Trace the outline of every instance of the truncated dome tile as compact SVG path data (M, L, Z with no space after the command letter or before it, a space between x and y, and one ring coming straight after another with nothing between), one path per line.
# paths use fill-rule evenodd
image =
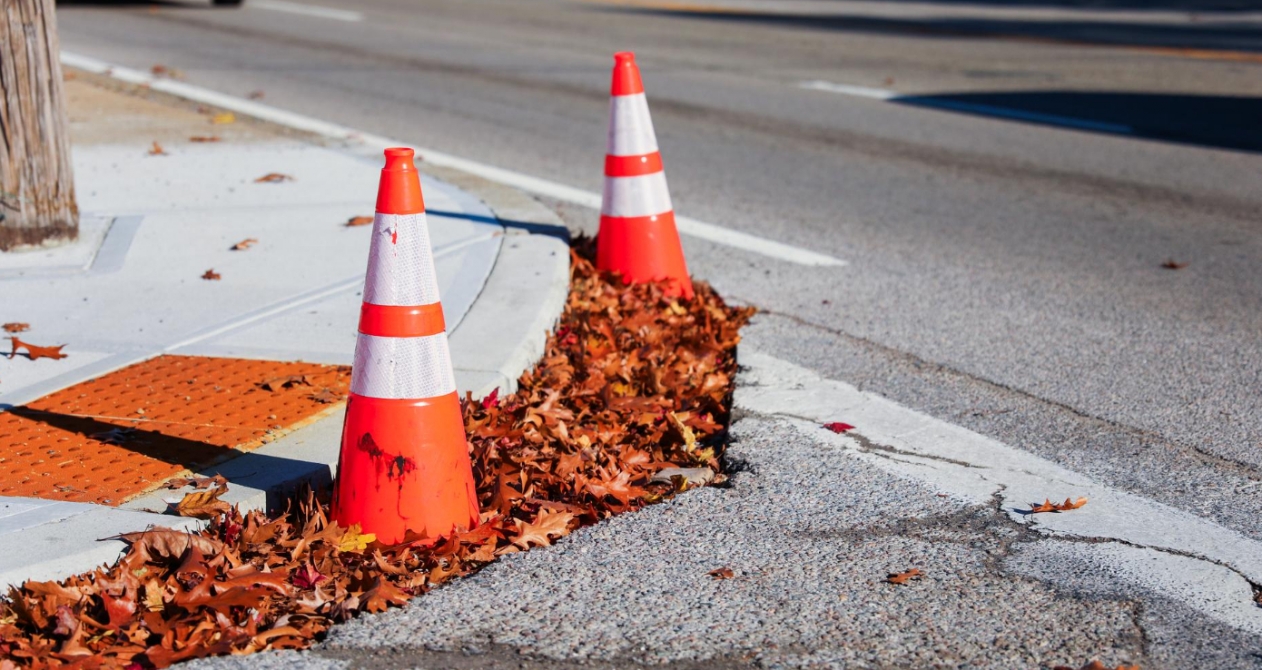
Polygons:
M325 389L343 398L349 387L350 367L209 357L165 355L139 363L45 396L29 404L0 414L0 495L36 497L116 506L183 472L208 467L248 451L339 407L312 398Z

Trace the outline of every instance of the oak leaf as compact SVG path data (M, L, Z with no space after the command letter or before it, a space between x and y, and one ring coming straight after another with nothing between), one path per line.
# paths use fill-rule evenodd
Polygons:
M384 578L378 577L376 583L361 596L368 612L383 612L390 606L399 606L404 604L410 599L409 595L398 588Z
M293 176L273 172L265 175L254 180L257 183L280 183L294 180Z
M1043 504L1034 503L1030 503L1031 513L1044 513L1048 512L1057 513L1080 508L1088 502L1088 498L1081 497L1076 500L1068 498L1062 503L1053 503L1047 498Z
M885 581L892 584L903 585L912 579L919 579L923 577L923 573L918 569L914 568L907 571L899 573L893 573L887 576Z
M310 564L306 564L296 570L292 574L292 580L295 586L304 589L309 589L314 588L317 584L326 579L326 576L322 574Z
M17 354L19 349L26 349L28 360L36 360L42 358L49 358L55 360L59 360L67 357L68 355L60 352L67 345L47 346L38 346L24 342L15 336L9 338L11 341L12 347L8 358L13 359Z
M258 243L257 238L247 238L231 246L230 250L236 251L245 250Z
M370 225L374 223L374 217L368 216L356 216L350 218L345 224L346 227L356 227Z
M722 567L710 571L706 574L717 580L731 579L735 576L734 571L727 567Z
M1179 262L1171 258L1162 263L1162 267L1166 269L1179 270L1187 267L1190 264L1186 262Z
M213 518L231 510L231 504L218 499L229 489L225 486L208 490L191 492L185 495L175 506L175 513L180 516L204 519Z
M265 390L272 392L297 386L311 386L310 381L306 375L286 375L267 379L259 383L259 387Z
M14 334L28 331L30 327L28 323L14 322L6 323L1 326L5 332Z
M308 397L309 399L321 404L330 404L340 402L345 399L345 396L326 387Z
M178 477L167 481L161 488L173 490L188 487L192 487L196 489L206 489L212 486L221 487L226 487L228 483L226 478L222 475L218 474L210 477Z
M546 510L541 510L534 523L528 523L514 518L518 531L511 543L525 550L531 545L548 546L552 545L552 536L559 537L568 534L570 522L574 520L574 514L566 512L553 512Z
M188 141L195 143L209 143L220 142L221 138L217 135L207 136L202 136L191 136Z
M155 156L162 156L169 155L157 141L153 141L151 147L148 152L148 155Z
M150 530L134 532L103 538L105 540L120 540L131 544L134 549L140 549L151 555L155 553L161 556L176 558L182 556L185 551L194 548L207 555L215 555L225 547L220 541L197 534L166 528L159 528Z
M376 540L376 535L372 533L362 533L361 528L359 524L354 524L341 536L337 543L337 550L344 553L358 553L364 551L370 544Z
M207 280L212 280L216 281L221 279L221 275L213 270L213 268L206 271L201 276L202 279Z

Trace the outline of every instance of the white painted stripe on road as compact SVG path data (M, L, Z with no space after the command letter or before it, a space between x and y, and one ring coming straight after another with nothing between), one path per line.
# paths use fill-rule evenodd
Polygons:
M977 103L969 103L936 96L902 95L894 91L815 80L799 82L801 88L897 103L906 105L949 110L1007 119L1107 133L1129 135L1134 133L1134 129L1128 125L1104 122Z
M359 12L276 0L250 0L245 6L251 9L261 9L310 16L320 18L350 22L359 22L363 20L363 15Z
M733 404L753 414L786 421L809 438L892 473L920 481L937 490L976 504L991 505L999 495L1003 510L1013 519L1049 536L1112 541L1106 557L1119 574L1131 576L1140 585L1180 601L1217 620L1253 634L1262 634L1262 610L1252 602L1250 582L1262 584L1262 543L1193 513L1109 486L1050 461L916 411L843 382L822 378L815 372L742 346L738 351L739 375ZM1069 513L1028 515L1030 502L1088 496L1088 504ZM1153 555L1197 558L1203 571L1176 569L1153 560ZM852 432L835 435L820 424L841 420L856 427ZM1204 581L1205 570L1213 572L1214 580Z
M804 81L799 83L800 87L812 90L817 90L859 97L881 100L888 100L898 96L896 92L882 89L842 84L818 80L813 81Z
M152 77L148 73L109 64L99 60L62 51L61 63L91 72L106 74L122 81L148 86L152 89L333 139L357 142L369 148L378 149L409 144L380 136L362 132L343 126L177 81ZM808 266L833 267L848 265L846 261L834 257L676 214L676 222L679 233L782 261ZM416 147L424 162L465 171L487 179L532 193L599 210L602 203L602 195L522 173L477 162L430 149Z

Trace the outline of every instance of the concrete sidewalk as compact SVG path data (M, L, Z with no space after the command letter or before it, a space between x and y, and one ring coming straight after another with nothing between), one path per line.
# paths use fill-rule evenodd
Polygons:
M82 238L72 246L0 255L0 322L30 323L20 339L40 345L66 344L64 360L0 358L0 411L155 356L170 354L350 365L371 226L346 227L348 218L372 215L381 159L323 144L312 137L242 118L214 125L214 112L141 90L126 92L102 79L81 74L69 81L77 193L82 214ZM427 173L422 178L439 283L459 389L480 396L498 387L509 391L518 374L541 353L547 329L561 312L568 284L568 250L554 214L531 199L459 173L444 172L463 189ZM184 492L166 491L121 501L123 508L0 496L0 584L60 577L115 558L123 545L96 539L154 524L188 527L188 519L155 515ZM229 477L229 501L258 508L300 480L330 481L337 459L340 404L334 404L316 420L209 470ZM511 229L496 215L499 202L512 212ZM21 450L23 435L12 435L3 449ZM255 181L273 172L287 178L273 183ZM245 250L229 249L247 238L258 241ZM211 268L222 277L214 281L200 278ZM193 142L192 137L220 137L214 142ZM526 224L545 235L523 234Z

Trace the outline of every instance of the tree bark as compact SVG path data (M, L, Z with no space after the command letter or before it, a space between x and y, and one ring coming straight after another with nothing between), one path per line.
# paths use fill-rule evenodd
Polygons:
M49 246L75 240L78 235L78 210L75 200L65 96L54 10L54 0L0 0L0 251L29 247Z

